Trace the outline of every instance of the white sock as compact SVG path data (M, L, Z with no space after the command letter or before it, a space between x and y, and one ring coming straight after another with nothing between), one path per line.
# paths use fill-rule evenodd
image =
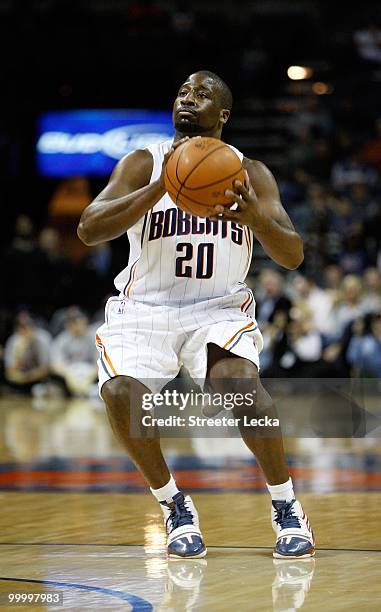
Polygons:
M160 502L167 502L167 503L171 502L173 498L179 491L179 490L173 477L171 473L170 478L167 484L162 487L158 489L150 489L152 493L156 498Z
M275 485L270 485L266 483L266 485L273 501L283 501L290 502L295 498L291 476L286 482L281 484Z

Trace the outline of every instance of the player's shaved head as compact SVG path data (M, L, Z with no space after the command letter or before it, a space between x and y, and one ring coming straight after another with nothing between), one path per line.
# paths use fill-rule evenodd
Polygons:
M220 95L221 108L231 110L233 105L233 96L230 88L223 79L213 72L206 70L200 70L193 74L200 75L207 78L211 80L218 90Z

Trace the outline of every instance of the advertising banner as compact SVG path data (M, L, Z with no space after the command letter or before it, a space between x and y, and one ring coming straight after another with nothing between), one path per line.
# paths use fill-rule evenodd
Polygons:
M40 116L37 128L37 168L41 175L51 177L66 177L84 175L103 177L110 174L117 161L130 152L139 149L144 149L147 145L163 141L172 137L174 132L170 112L143 110L127 110L82 110L46 112Z

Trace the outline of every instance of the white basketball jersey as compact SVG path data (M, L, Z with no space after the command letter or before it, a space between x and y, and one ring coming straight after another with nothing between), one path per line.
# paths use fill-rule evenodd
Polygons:
M253 302L253 296L249 294L244 281L249 270L252 254L253 235L249 228L231 222L215 221L191 215L178 208L166 193L155 206L127 232L130 244L130 253L128 266L115 278L115 285L121 295L127 298L153 305L188 305L215 298L223 298L240 294L247 297L247 307ZM150 184L160 177L164 155L171 149L172 139L147 147L153 157L153 169ZM244 154L232 147L242 161Z

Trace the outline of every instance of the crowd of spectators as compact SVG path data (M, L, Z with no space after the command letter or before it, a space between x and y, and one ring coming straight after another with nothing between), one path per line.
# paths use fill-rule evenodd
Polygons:
M1 252L3 264L3 283L6 290L0 295L0 342L3 338L9 326L9 319L14 311L24 306L28 309L47 319L51 319L56 309L80 302L84 309L92 313L107 293L113 290L109 278L121 268L120 261L116 261L109 244L103 244L86 250L85 256L78 260L74 258L69 247L65 247L62 232L52 226L47 226L37 229L31 217L25 214L17 216L13 237ZM75 236L75 225L66 232Z
M357 113L352 109L350 122L335 109L335 104L341 108L349 101L338 96L329 100L316 96L309 101L308 97L301 102L291 115L286 168L279 173L279 178L282 200L295 225L304 238L306 246L305 271L322 284L327 266L338 265L344 274L362 275L367 267L381 267L381 185L380 178L381 156L381 119L378 111L361 122Z
M381 272L372 267L366 269L362 277L351 274L345 275L342 269L337 266L331 266L326 269L325 281L320 288L313 278L299 273L285 277L276 269L266 269L260 274L256 292L258 322L263 332L265 348L261 356L262 375L266 377L329 378L334 377L345 378L353 376L379 377L381 372Z
M56 312L49 325L46 320L31 315L28 311L22 310L16 314L13 331L5 343L3 360L4 364L3 378L2 382L8 392L31 393L36 397L63 397L67 396L82 397L92 397L96 392L96 350L94 340L95 329L99 324L90 325L86 314L75 305Z

